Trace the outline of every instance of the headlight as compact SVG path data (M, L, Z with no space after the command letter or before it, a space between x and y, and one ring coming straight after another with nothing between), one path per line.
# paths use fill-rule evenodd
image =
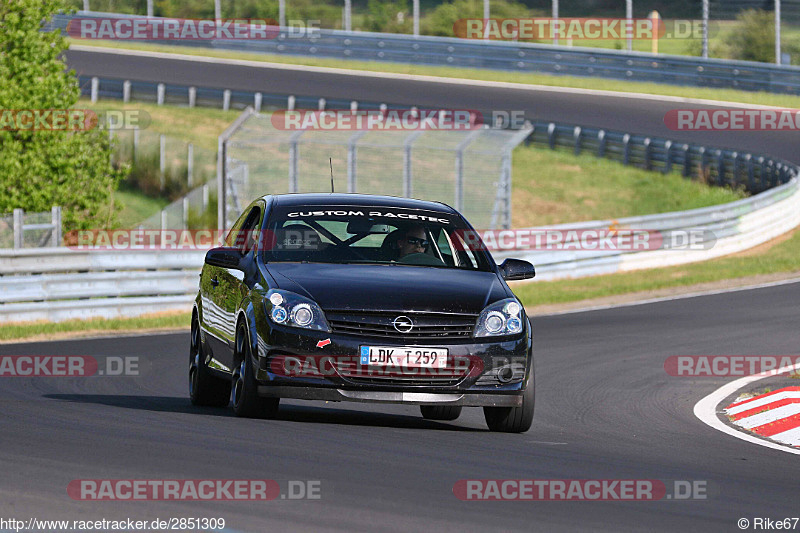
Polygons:
M309 299L288 291L273 289L267 293L264 303L266 313L275 324L325 331L330 331L328 324L322 311L316 303Z
M523 321L524 315L522 307L516 299L512 298L508 298L494 303L486 307L480 314L474 333L475 337L510 335L519 334L523 329Z

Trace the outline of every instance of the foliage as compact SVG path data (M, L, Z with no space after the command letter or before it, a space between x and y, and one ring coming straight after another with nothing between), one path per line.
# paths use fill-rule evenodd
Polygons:
M774 14L763 10L748 9L740 13L737 17L739 24L737 31L729 33L723 38L723 44L727 51L726 58L735 59L764 62L775 62L775 37Z
M97 129L78 132L64 131L0 130L0 184L4 193L0 198L0 213L22 208L28 211L49 211L52 205L60 205L65 226L69 230L111 225L114 220L113 192L126 170L123 166L117 169L110 164L111 144L106 133ZM64 8L63 0L16 0L0 3L0 83L0 110L61 110L75 107L81 92L73 71L68 71L59 55L67 48L61 33L40 31L42 22Z

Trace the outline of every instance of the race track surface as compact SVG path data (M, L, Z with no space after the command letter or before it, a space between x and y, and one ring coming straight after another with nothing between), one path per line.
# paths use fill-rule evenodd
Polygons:
M201 63L197 61L120 55L106 52L69 50L66 55L68 65L82 75L155 82L166 82L189 86L225 88L233 90L260 91L266 93L368 101L435 109L444 107L452 109L523 111L528 120L546 120L625 131L635 133L769 154L800 163L800 153L797 149L800 131L746 132L681 132L669 130L664 123L664 116L670 109L704 108L711 106L674 102L660 102L651 98L639 98L633 95L622 97L567 93L556 88L541 90L471 86L452 83L370 77L324 72L311 72L274 67L255 68L244 65Z
M738 531L737 518L797 516L797 464L794 456L738 440L705 426L691 413L695 403L727 380L669 377L662 366L669 355L798 353L797 308L800 284L589 312L534 319L537 384L536 416L531 431L523 435L490 434L478 408L465 409L458 422L424 422L416 407L284 402L278 420L236 419L228 409L192 408L187 397L188 333L10 345L0 345L0 355L46 355L139 356L142 375L136 377L38 378L5 378L0 389L0 461L3 471L0 486L0 516L64 519L204 517L225 517L229 531L582 531ZM135 479L236 479L321 480L321 500L254 502L87 502L70 500L65 489L71 480L88 478ZM659 479L671 486L673 480L706 481L707 500L610 502L462 502L453 495L453 485L460 479Z

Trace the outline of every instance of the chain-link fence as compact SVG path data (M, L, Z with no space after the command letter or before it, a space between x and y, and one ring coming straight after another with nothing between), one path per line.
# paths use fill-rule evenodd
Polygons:
M61 246L62 242L62 231L61 208L56 206L48 212L26 212L21 209L15 209L13 213L0 215L0 248L12 248L16 249L27 248L35 248Z
M368 130L324 131L308 129L284 130L275 128L269 114L258 114L248 109L239 125L223 136L224 167L222 183L217 184L223 200L219 221L229 228L245 206L261 195L300 192L331 192L331 165L334 185L338 192L362 193L412 197L447 203L463 213L478 228L510 227L511 151L530 133L531 129L513 130L492 129L484 126L462 131L450 130Z

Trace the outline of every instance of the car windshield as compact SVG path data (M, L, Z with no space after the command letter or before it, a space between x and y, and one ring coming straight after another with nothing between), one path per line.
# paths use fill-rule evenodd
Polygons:
M470 246L471 240L465 236L476 235L458 216L442 212L381 206L277 206L272 209L259 246L265 262L296 262L411 265L416 266L491 271L481 246Z

